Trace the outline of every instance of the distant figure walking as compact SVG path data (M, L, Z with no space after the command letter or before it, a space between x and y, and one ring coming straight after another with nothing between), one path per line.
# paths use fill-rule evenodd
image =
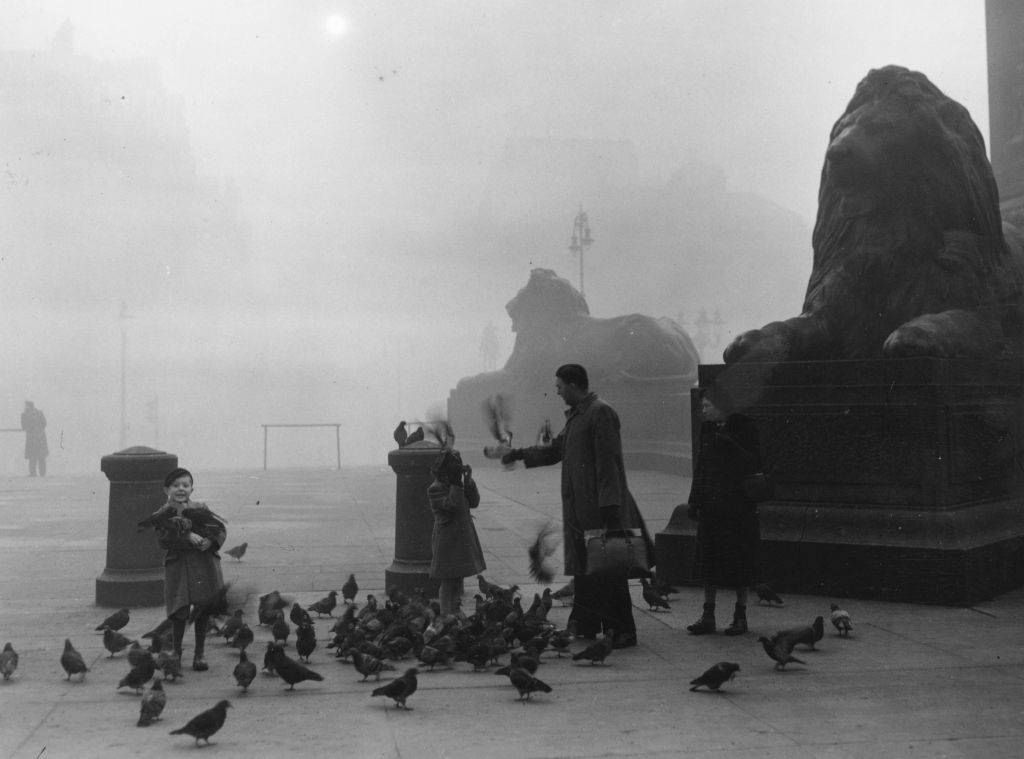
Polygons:
M46 420L42 411L35 407L34 402L26 400L24 409L21 415L21 428L26 432L25 457L29 463L29 475L35 477L37 473L41 476L46 476L46 458L48 454L48 446L45 432Z

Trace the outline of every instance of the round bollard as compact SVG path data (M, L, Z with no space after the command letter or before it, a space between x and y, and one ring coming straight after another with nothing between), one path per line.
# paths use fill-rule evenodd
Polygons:
M433 519L427 492L433 478L429 470L441 449L439 444L426 441L420 441L389 453L388 462L397 475L396 491L395 556L393 563L385 570L385 591L396 589L408 594L419 588L429 598L436 597L439 582L428 577L432 555L431 539L433 527Z
M158 546L154 529L139 530L137 523L147 517L166 501L162 480L178 465L178 456L142 446L136 446L103 457L100 467L110 482L106 567L96 581L96 603L100 606L116 607L155 606L163 603L163 587L164 581L163 550Z

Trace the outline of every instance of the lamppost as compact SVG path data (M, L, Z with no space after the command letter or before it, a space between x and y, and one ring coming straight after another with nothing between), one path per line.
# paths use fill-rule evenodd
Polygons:
M127 440L128 426L126 404L127 364L127 324L128 316L126 303L122 300L119 316L121 328L121 363L120 424L120 447L123 451L127 446Z
M593 242L587 214L581 208L574 219L573 232L569 249L573 254L578 254L580 271L579 270L580 294L585 297L584 286L584 255L586 248L590 246Z

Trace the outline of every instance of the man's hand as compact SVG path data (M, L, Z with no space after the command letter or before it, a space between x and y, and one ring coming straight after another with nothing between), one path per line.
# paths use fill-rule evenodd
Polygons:
M517 461L523 460L524 456L523 449L510 449L501 456L501 462L506 465L509 465Z

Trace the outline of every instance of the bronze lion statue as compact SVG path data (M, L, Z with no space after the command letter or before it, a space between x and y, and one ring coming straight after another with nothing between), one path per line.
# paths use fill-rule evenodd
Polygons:
M956 358L998 358L1020 354L1024 253L1014 230L1002 226L998 192L981 134L965 108L942 93L925 75L897 66L873 69L859 84L845 111L832 128L820 181L818 214L813 234L813 266L801 315L740 334L724 351L725 362L842 359L925 356Z

